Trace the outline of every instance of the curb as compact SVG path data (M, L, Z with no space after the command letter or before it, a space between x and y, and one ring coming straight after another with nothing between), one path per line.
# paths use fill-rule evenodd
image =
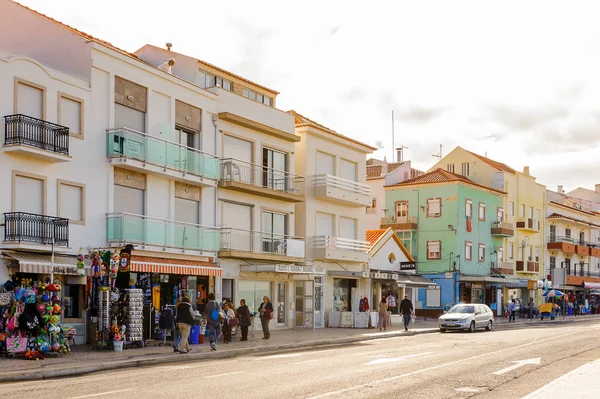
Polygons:
M136 359L107 362L102 362L94 365L67 367L54 369L23 371L10 375L0 375L0 383L41 380L79 376L101 371L108 371L118 369L151 366L161 364L180 363L182 358L180 354L154 356L147 359ZM391 338L401 336L411 336L439 332L438 328L430 328L417 331L399 331L383 336L359 336L340 339L334 339L315 341L307 343L283 344L265 347L258 347L211 352L188 353L184 358L194 362L210 360L231 358L254 353L270 354L308 348L313 348L325 346L340 346L357 342Z

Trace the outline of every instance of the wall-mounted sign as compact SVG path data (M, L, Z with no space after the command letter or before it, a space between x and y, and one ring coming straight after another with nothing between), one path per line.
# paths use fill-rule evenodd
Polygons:
M407 270L416 270L416 263L414 262L400 262L400 270L404 271Z
M275 265L275 266L275 272L289 273L304 274L316 274L325 275L325 267L310 266L279 264Z

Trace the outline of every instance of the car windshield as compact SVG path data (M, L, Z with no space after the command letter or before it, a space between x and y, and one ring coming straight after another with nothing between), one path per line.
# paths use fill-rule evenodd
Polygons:
M475 311L474 306L457 305L449 310L448 313L475 313Z

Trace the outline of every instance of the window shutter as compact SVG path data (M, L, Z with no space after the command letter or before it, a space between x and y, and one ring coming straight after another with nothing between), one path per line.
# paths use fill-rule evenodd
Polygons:
M20 176L16 176L15 183L16 188L15 197L15 201L16 211L42 215L43 213L44 189L44 183L42 180Z
M353 239L357 239L357 223L356 219L353 219L344 217L340 217L340 232L339 236L343 238Z
M60 184L60 216L72 220L80 221L83 220L82 213L82 188L65 184Z
M330 214L320 212L316 212L316 236L333 236L334 234L333 221L334 217Z
M39 119L44 119L43 112L43 97L44 93L43 90L22 83L18 83L17 102L17 113Z
M441 211L440 200L438 199L430 199L432 200L428 200L428 205L429 209L428 210L428 214L434 216L440 215Z
M357 164L354 162L349 161L345 160L342 159L340 163L340 177L347 179L351 181L357 181Z
M316 164L316 174L319 175L324 174L335 175L335 160L334 156L317 151Z
M81 103L67 98L61 97L60 110L61 115L60 118L60 124L64 126L69 127L69 132L73 134L81 134Z
M249 163L253 162L252 161L252 143L248 141L242 140L225 134L224 139L223 158L230 158Z

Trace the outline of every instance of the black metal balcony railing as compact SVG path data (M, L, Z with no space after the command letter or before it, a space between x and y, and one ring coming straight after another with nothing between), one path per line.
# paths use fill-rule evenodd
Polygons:
M69 156L69 128L42 120L24 115L20 114L5 116L5 145L25 145Z
M12 212L10 213L4 213L4 242L24 242L48 245L52 244L54 239L54 246L68 247L69 243L69 219L21 212Z

